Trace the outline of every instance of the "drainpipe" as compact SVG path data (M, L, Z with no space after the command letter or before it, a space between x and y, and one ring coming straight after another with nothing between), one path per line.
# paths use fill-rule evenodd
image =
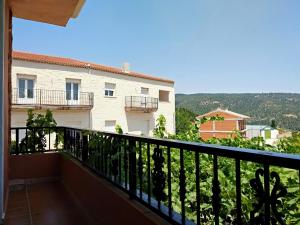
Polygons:
M89 124L88 125L89 129L92 129L92 124L91 126L92 122L91 122L92 108L89 112ZM91 73L91 65L90 64L86 64L87 71L90 76ZM94 107L94 95L92 97L93 99L93 103L92 101Z
M5 0L1 0L0 3L0 37L1 42L0 45L0 85L1 89L0 100L0 120L1 134L4 134L4 123L3 125L4 117L4 72L5 74L4 67L4 57L5 51L4 53L5 39L4 29L5 23ZM3 224L4 220L4 207L3 209L4 201L4 136L0 134L0 205L1 219L0 224Z

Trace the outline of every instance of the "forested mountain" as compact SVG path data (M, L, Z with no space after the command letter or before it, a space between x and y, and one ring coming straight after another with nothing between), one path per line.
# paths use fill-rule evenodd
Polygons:
M197 114L203 114L219 107L231 110L232 111L250 116L251 118L248 123L253 124L270 125L272 120L274 119L279 127L287 129L300 131L300 94L288 93L273 93L229 94L204 94L201 93L197 94L176 94L176 108L185 108Z

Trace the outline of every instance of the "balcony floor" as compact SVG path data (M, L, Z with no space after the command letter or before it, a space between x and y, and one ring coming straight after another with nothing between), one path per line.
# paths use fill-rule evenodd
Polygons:
M81 212L79 208L75 205L73 200L69 194L59 182L51 182L53 183L31 184L23 185L19 188L10 192L7 210L5 225L69 225L86 225L88 220Z

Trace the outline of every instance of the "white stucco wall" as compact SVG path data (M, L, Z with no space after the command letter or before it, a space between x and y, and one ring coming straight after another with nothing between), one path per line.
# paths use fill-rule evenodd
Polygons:
M278 140L279 131L276 129L270 129L266 128L265 130L259 129L248 129L246 132L246 137L250 139L256 137L261 137L265 140L266 144L272 145L276 143ZM266 138L266 130L271 131L271 137L267 139Z
M265 140L266 144L270 144L271 145L275 144L278 140L279 131L276 129L272 129L271 132L271 138L266 139L266 134L265 130L263 130L261 131L262 135Z
M260 130L252 129L247 129L246 132L246 137L250 139L252 138L261 136L261 131Z
M94 107L90 110L81 111L75 110L68 110L54 111L54 117L59 125L71 126L73 124L82 128L88 128L98 130L105 130L105 120L115 120L117 124L121 125L124 132L128 132L139 133L148 124L151 133L155 125L155 121L161 113L166 117L167 123L166 128L169 133L174 133L175 127L175 96L173 84L164 82L145 79L94 70L56 65L37 63L17 60L13 60L12 69L12 88L18 88L17 76L35 77L35 89L58 90L65 91L66 80L76 80L80 82L80 92L94 92ZM170 91L169 102L159 102L158 111L153 113L147 113L125 112L125 96L141 96L141 87L149 88L149 97L153 97L158 98L160 90ZM26 121L26 110L20 111L12 110L12 126L20 126L22 121ZM105 82L116 83L115 97L104 97Z
M53 114L54 117L59 126L64 126L82 128L88 129L90 127L90 115L89 111L85 110L86 111L78 110L52 110ZM14 127L22 127L26 126L27 112L27 110L14 110L12 111L11 126ZM36 110L33 112L38 113L43 113L46 111Z

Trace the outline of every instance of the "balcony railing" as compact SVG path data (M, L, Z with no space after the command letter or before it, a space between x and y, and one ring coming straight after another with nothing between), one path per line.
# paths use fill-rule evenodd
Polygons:
M157 111L158 107L158 98L149 97L137 96L126 96L125 99L125 109L126 111L143 112L153 112Z
M93 107L93 93L83 92L74 93L65 91L53 90L36 89L32 90L21 90L15 87L12 91L12 103L13 107L26 107L49 108L56 107L69 109L67 108L85 108L89 109Z
M296 155L212 145L164 139L159 139L128 135L90 131L64 127L48 128L12 128L12 139L11 154L21 154L61 149L88 168L124 191L132 198L137 200L173 224L266 224L297 224L300 215L296 213L299 208L299 200L300 192L299 188L300 156ZM228 205L229 200L234 205Z

